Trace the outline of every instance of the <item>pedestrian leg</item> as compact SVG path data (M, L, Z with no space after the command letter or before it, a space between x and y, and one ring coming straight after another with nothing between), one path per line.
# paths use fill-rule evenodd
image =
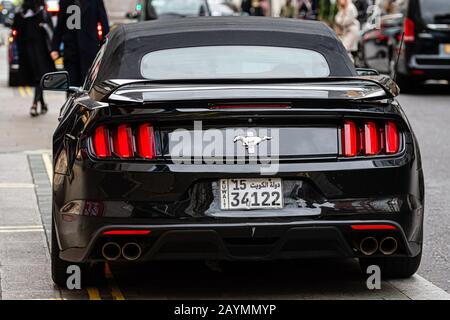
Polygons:
M31 105L30 114L33 118L34 117L38 116L39 114L37 110L37 105L38 103L41 99L42 94L42 90L40 87L40 85L36 85L35 88L35 92L32 107Z

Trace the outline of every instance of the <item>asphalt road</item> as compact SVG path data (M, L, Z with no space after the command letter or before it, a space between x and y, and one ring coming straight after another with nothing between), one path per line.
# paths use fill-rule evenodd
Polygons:
M64 100L64 94L46 93L50 109L47 115L32 119L28 114L32 98L32 88L10 88L6 86L6 46L0 46L0 282L0 299L133 299L137 298L160 299L189 298L224 299L231 298L312 299L450 299L450 276L450 215L447 210L450 205L450 168L447 163L450 156L450 132L448 125L450 118L450 86L429 86L413 95L401 95L400 100L412 124L420 143L425 171L426 185L426 220L424 258L417 277L400 281L383 281L381 290L369 291L355 261L326 260L295 262L286 264L274 263L257 264L247 263L221 265L219 270L213 270L202 263L147 264L124 267L110 265L107 271L107 281L101 286L80 291L61 290L53 285L50 278L48 240L50 217L51 136L57 122L59 108ZM5 36L5 31L0 29L0 35Z
M450 168L449 164L450 156L450 86L444 85L430 85L423 88L414 94L406 95L400 95L399 99L411 123L419 142L421 150L426 184L425 236L423 261L418 273L450 292L450 215L448 209L450 205Z

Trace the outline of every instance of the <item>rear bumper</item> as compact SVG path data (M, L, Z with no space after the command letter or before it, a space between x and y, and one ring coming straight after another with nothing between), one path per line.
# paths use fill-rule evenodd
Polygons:
M261 210L247 212L247 216L222 216L210 213L213 207L220 214L220 208L214 205L218 197L212 192L212 197L207 194L218 179L231 178L261 178L259 165L176 165L143 163L97 162L87 159L75 160L71 176L56 175L54 181L54 213L62 259L71 262L104 261L100 248L107 242L113 241L121 245L130 242L137 243L143 247L141 261L193 259L244 260L265 260L322 257L361 257L356 246L363 236L372 236L380 239L385 236L395 236L400 246L396 254L404 256L416 256L421 251L423 216L423 176L419 158L414 152L412 141L406 141L405 152L396 158L367 160L282 163L276 176L286 181L292 181L295 188L284 188L285 196L298 204L298 208L291 208L295 215L284 215L287 209L257 217L256 213ZM65 211L66 206L82 198L104 204L103 212L99 217L94 209L71 215ZM106 236L102 233L108 229L150 229L152 234L144 236ZM381 224L395 225L396 231L353 231L350 226L354 224Z
M379 241L385 237L391 236L397 239L400 246L394 256L417 256L421 250L421 243L407 240L404 231L400 225L392 221L355 221L310 221L283 223L247 223L144 225L123 224L107 225L97 230L91 240L88 246L84 248L70 248L60 252L60 259L72 262L105 261L100 251L104 243L115 242L122 246L130 241L139 244L142 248L143 253L138 261L167 260L228 260L232 261L293 259L306 258L355 258L364 256L358 249L359 242L366 237L374 237ZM104 230L130 229L151 230L151 234L140 236L116 235L103 235ZM395 226L396 230L352 230L351 225L360 225L381 224ZM383 256L378 250L372 257ZM126 261L124 258L118 260Z
M408 67L408 74L416 76L426 78L438 79L442 79L446 80L450 79L450 56L432 55L415 55L411 57Z

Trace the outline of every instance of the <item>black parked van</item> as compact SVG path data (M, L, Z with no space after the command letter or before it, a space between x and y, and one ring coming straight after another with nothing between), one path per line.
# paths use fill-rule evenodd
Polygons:
M404 43L399 58L398 65L396 65L396 53L391 61L391 72L397 71L397 82L403 90L413 88L414 85L429 79L439 79L450 80L450 0L409 0L406 7L403 30L403 37ZM396 51L398 54L402 36L400 33L396 38Z

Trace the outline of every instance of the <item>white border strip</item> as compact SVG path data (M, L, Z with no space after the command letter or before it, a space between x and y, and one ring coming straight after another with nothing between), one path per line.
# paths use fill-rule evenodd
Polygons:
M44 232L44 229L42 225L22 225L24 226L17 225L19 226L0 226L0 234L5 233L21 233L40 232Z
M42 156L43 160L47 173L49 179L51 186L53 181L52 177L53 175L52 162L48 153L43 153Z
M26 225L22 226L18 225L19 226L0 226L0 230L4 230L21 229L41 229L43 228L42 225Z
M20 230L0 230L0 234L7 233L26 233L37 232L42 233L45 231L42 229L22 229Z

